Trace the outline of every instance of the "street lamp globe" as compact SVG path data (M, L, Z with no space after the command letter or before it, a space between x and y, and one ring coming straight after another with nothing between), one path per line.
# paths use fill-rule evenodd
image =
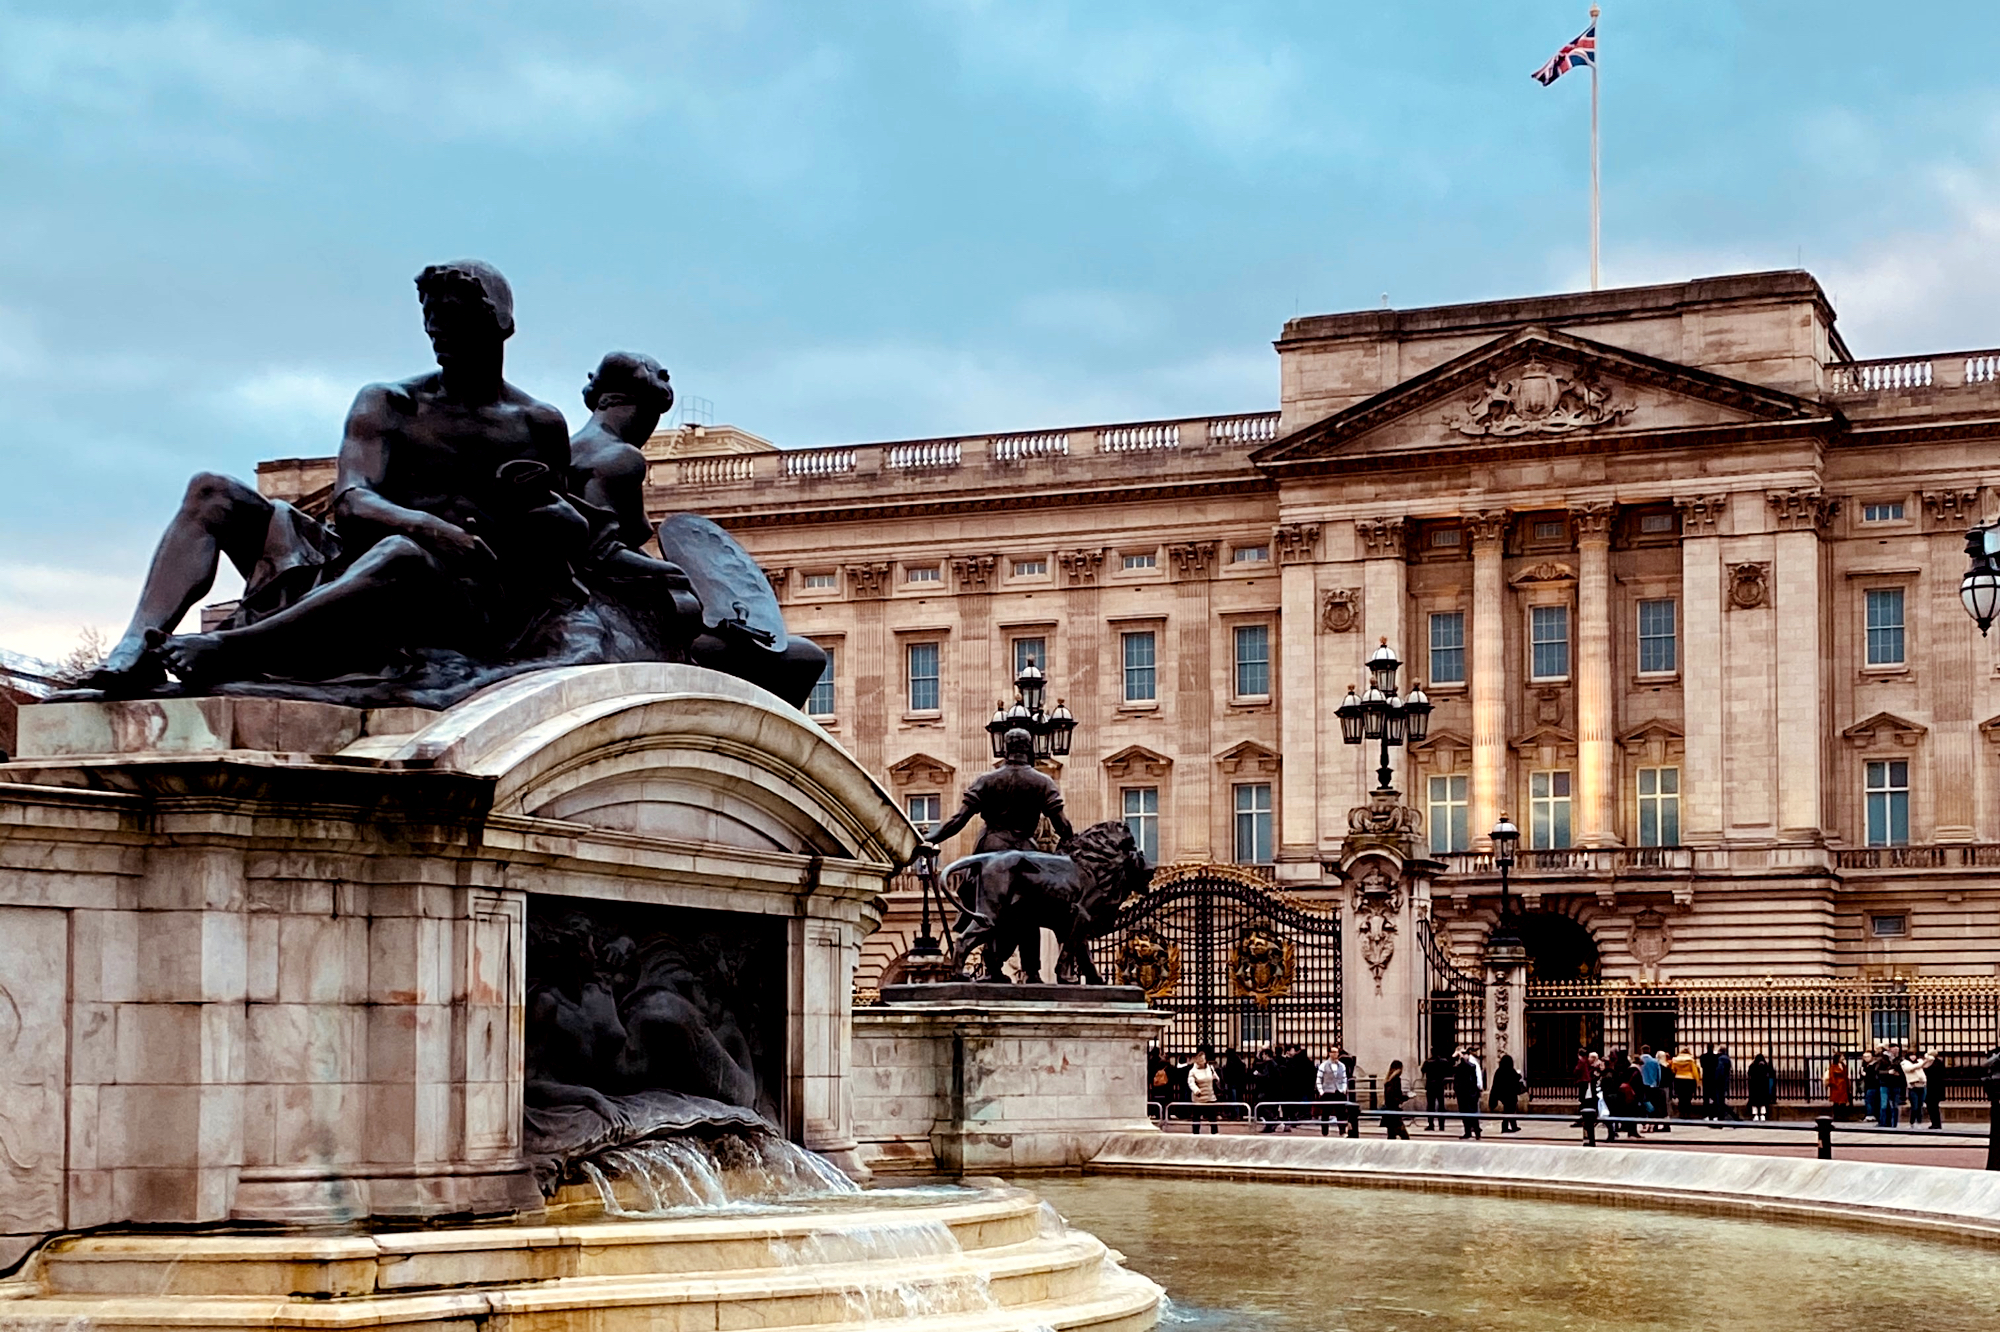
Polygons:
M1390 710L1389 701L1383 690L1372 684L1360 699L1363 719L1363 735L1366 740L1375 741L1384 739Z
M1364 737L1364 712L1361 699L1357 693L1354 685L1350 684L1347 694L1335 712L1341 724L1343 742L1349 744L1360 744Z
M1058 758L1067 756L1071 749L1071 736L1077 725L1075 717L1066 706L1066 700L1059 699L1056 707L1047 717L1044 724L1049 740L1049 753Z
M1518 828L1503 812L1489 833L1497 863L1509 867L1514 863L1514 853L1521 834Z
M1427 737L1429 719L1434 706L1421 687L1420 682L1414 682L1403 703L1403 711L1406 717L1406 728L1407 740L1412 743L1421 742Z
M2000 572L1982 560L1966 573L1961 580L1961 599L1968 613L1975 621L1984 637L1987 633L2000 610Z
M1030 714L1041 714L1047 682L1046 676L1036 665L1031 655L1014 682L1022 702Z
M1012 725L1005 703L1002 701L997 704L995 712L985 728L990 738L992 757L998 759L1004 757L1004 735Z
M1371 674L1372 688L1385 694L1394 693L1395 677L1401 663L1385 637L1380 640L1380 646L1367 658L1366 666Z

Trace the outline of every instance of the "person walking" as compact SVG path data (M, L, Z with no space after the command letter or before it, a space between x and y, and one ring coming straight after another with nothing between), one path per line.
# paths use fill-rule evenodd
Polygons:
M1746 1073L1747 1091L1747 1107L1754 1122L1767 1122L1776 1103L1777 1078L1774 1066L1765 1054L1759 1052L1752 1060Z
M1946 1068L1936 1066L1936 1055L1933 1051L1926 1059L1926 1073L1927 1083L1926 1106L1928 1113L1928 1127L1933 1130L1942 1130L1941 1105L1947 1086Z
M1349 1073L1338 1045L1330 1049L1326 1058L1315 1066L1315 1099L1319 1104L1318 1114L1322 1136L1328 1136L1332 1117L1338 1115L1344 1135L1350 1130L1347 1104L1351 1099Z
M1852 1084L1844 1055L1837 1051L1830 1059L1824 1078L1832 1118L1838 1122L1844 1122L1852 1115Z
M1908 1098L1910 1126L1915 1127L1923 1120L1928 1090L1928 1078L1927 1071L1933 1061L1913 1048L1906 1053L1900 1063Z
M1421 1065L1426 1103L1426 1130L1439 1131L1446 1127L1445 1113L1448 1107L1447 1097L1453 1081L1453 1061L1440 1053L1435 1053Z
M1877 1078L1880 1088L1878 1126L1885 1128L1898 1128L1901 1105L1904 1095L1904 1084L1900 1058L1900 1046L1892 1042L1876 1061Z
M1462 1116L1462 1138L1475 1139L1482 1137L1480 1115L1480 1099L1484 1081L1483 1069L1469 1048L1459 1048L1454 1067L1454 1088L1459 1110Z
M1881 1060L1885 1044L1878 1042L1861 1060L1864 1097L1864 1114L1866 1119L1880 1123L1882 1091L1881 1078Z
M1188 1099L1192 1104L1192 1132L1198 1135L1206 1121L1211 1135L1219 1134L1219 1098L1220 1072L1209 1063L1210 1047L1204 1046L1197 1049L1192 1064L1187 1072Z
M1303 1045L1292 1045L1282 1061L1283 1071L1282 1077L1286 1088L1284 1099L1296 1103L1286 1109L1284 1132L1293 1132L1296 1122L1308 1118L1310 1103L1315 1100L1316 1067Z
M1386 1137L1393 1139L1409 1140L1410 1136L1406 1124L1407 1116L1399 1113L1402 1106L1408 1098L1403 1087L1403 1062L1397 1059L1389 1066L1381 1091L1383 1112L1382 1121Z
M1518 1113L1520 1096L1525 1092L1525 1081L1519 1073L1511 1054L1503 1054L1500 1059L1493 1077L1489 1103L1492 1109L1508 1117ZM1519 1133L1521 1129L1518 1121L1512 1118L1502 1118L1500 1133Z
M1701 1090L1699 1062L1691 1050L1683 1048L1674 1053L1670 1061L1677 1117L1684 1120L1694 1117L1693 1110L1694 1104Z
M1274 1133L1278 1127L1275 1117L1276 1111L1265 1111L1263 1103L1279 1099L1279 1071L1275 1049L1267 1048L1259 1054L1250 1071L1250 1099L1255 1108L1254 1112L1261 1122L1261 1133Z
M1665 1092L1666 1070L1649 1045L1642 1045L1638 1064L1646 1115L1656 1121L1664 1120L1666 1109ZM1656 1122L1642 1127L1647 1131L1659 1131L1664 1123Z

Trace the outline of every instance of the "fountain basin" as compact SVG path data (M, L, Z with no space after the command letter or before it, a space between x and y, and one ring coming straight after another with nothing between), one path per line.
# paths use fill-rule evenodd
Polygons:
M934 1189L820 1198L660 1217L333 1235L182 1234L91 1235L54 1240L0 1291L0 1320L11 1329L59 1329L83 1320L98 1328L437 1328L504 1316L513 1332L823 1328L891 1325L916 1329L1082 1329L1135 1332L1154 1326L1161 1292L1090 1235L1052 1224L1035 1195L1016 1189Z

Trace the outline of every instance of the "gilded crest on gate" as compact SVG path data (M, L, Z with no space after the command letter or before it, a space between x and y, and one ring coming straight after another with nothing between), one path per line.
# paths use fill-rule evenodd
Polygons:
M1273 927L1263 924L1249 926L1238 938L1231 952L1229 968L1233 994L1255 999L1259 1006L1268 1006L1270 999L1288 994L1295 977L1295 950L1293 942L1280 936Z
M1131 933L1121 945L1117 958L1117 975L1120 983L1140 987L1149 1001L1172 995L1179 977L1181 951L1178 945L1170 943L1156 931L1142 928Z

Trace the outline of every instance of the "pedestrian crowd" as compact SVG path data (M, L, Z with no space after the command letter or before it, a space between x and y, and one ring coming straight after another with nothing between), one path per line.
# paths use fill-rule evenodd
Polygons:
M1189 1118L1195 1132L1219 1133L1224 1119L1245 1119L1241 1106L1253 1106L1261 1133L1290 1133L1302 1127L1359 1136L1364 1084L1353 1055L1335 1045L1316 1060L1302 1044L1282 1044L1248 1052L1228 1048L1220 1057L1207 1045L1186 1056L1150 1052L1150 1098L1160 1119ZM1771 1120L1779 1101L1777 1066L1761 1051L1740 1068L1727 1045L1709 1044L1698 1052L1691 1047L1579 1049L1572 1074L1579 1109L1595 1113L1609 1139L1671 1132L1674 1120ZM1388 1137L1408 1139L1408 1120L1421 1117L1430 1131L1443 1131L1455 1117L1466 1140L1482 1138L1486 1121L1498 1117L1500 1134L1516 1133L1528 1083L1510 1055L1503 1055L1489 1074L1475 1050L1463 1047L1422 1060L1412 1087L1401 1060L1391 1062L1370 1098ZM1943 1127L1938 1095L1931 1094L1936 1055L1890 1041L1854 1057L1834 1055L1821 1074L1834 1119L1851 1120L1858 1113L1881 1127L1916 1126L1927 1116L1931 1129ZM1420 1117L1409 1106L1420 1092L1424 1104ZM1741 1083L1741 1113L1731 1094Z

